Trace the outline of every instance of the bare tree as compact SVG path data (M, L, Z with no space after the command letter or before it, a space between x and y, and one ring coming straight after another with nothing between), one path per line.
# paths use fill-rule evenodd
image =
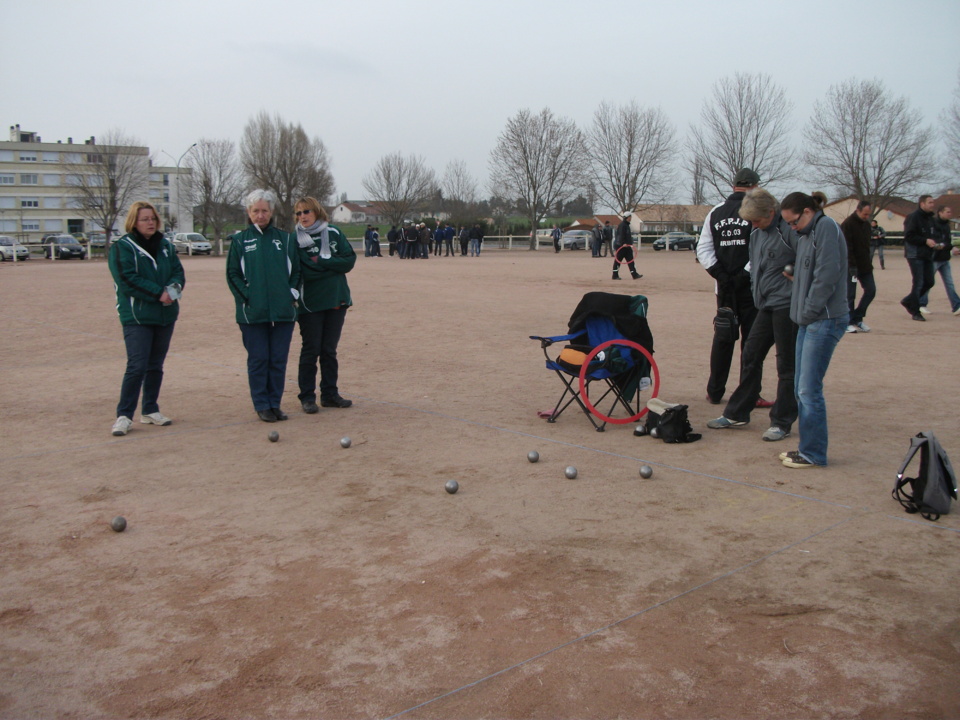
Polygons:
M690 167L696 167L698 162L705 181L721 198L729 193L733 178L740 168L749 167L758 172L765 186L791 179L795 172L795 156L789 141L793 104L787 100L784 90L775 84L768 75L738 73L732 78L723 78L715 84L712 97L704 102L701 112L701 125L691 127L688 148L691 158Z
M108 248L111 241L112 230L118 218L126 213L133 201L145 199L147 194L149 161L147 148L142 146L138 140L117 129L111 129L102 135L99 143L93 137L90 144L84 146L82 156L78 162L66 164L67 175L66 182L70 187L78 212L87 219L103 228Z
M398 152L380 158L371 171L362 179L362 185L370 200L378 203L393 224L399 225L414 212L423 208L429 199L435 195L437 184L434 171L427 167L422 157L412 155L405 157Z
M805 162L817 170L818 180L834 188L841 195L850 195L870 201L876 212L886 206L892 198L912 193L922 184L931 185L938 177L933 155L934 134L932 129L923 126L919 114L911 108L906 98L893 98L879 80L864 81L852 79L830 88L824 100L817 102L803 134L806 142Z
M313 196L323 203L335 189L325 146L319 138L309 138L300 124L286 123L277 115L273 117L262 111L245 125L240 145L240 160L249 184L271 190L277 195L279 206L274 214L274 223L281 228L292 227L293 205L299 196Z
M594 114L593 126L586 136L590 170L594 186L602 202L618 213L634 211L642 200L651 203L663 202L675 186L674 161L677 150L674 127L660 108L641 108L634 102L617 108L603 101Z
M518 204L525 208L531 223L530 250L536 249L536 229L549 210L585 189L585 179L580 171L585 161L585 146L583 135L572 120L556 117L548 107L535 116L524 108L508 121L489 157L491 191L512 195L517 198Z
M463 224L475 220L478 216L478 200L479 196L478 185L468 170L466 163L462 160L452 160L447 164L440 186L445 199L444 208L449 214L450 221L457 225Z
M192 192L193 204L198 208L201 227L205 233L208 225L212 227L214 239L221 239L226 224L236 217L244 186L243 174L237 156L235 143L230 140L200 139L191 154L189 163L193 170Z
M703 164L699 159L694 158L688 169L691 176L691 203L695 205L706 205L706 194Z
M954 181L960 180L960 71L958 71L958 85L954 88L952 102L941 114L941 125L948 152L947 157L947 165Z

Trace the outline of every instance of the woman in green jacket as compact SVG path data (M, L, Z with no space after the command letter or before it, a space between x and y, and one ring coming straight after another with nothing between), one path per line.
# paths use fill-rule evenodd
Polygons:
M277 200L275 195L267 190L258 189L248 194L245 203L251 226L235 235L229 249L226 267L227 282L236 302L236 317L248 355L247 362L249 388L255 410L262 421L271 423L289 418L280 408L284 387L289 347L297 314L296 304L299 297L300 265L296 244L289 234L279 230L270 223Z
M172 421L159 412L158 398L163 376L163 364L169 347L179 310L178 298L185 282L184 272L173 245L161 234L159 216L154 206L148 202L137 201L130 207L125 224L126 234L111 245L108 260L109 269L114 279L119 317L122 325L127 355L127 362L112 435L120 436L126 435L132 425L132 418L142 391L141 423L167 426Z
M352 302L346 274L352 270L356 261L356 253L340 229L328 223L328 216L317 200L311 197L298 199L295 205L297 243L299 247L301 271L301 281L298 319L302 341L298 375L299 396L304 412L311 414L318 412L317 397L317 371L319 362L320 376L320 404L324 407L348 408L353 402L340 396L338 388L338 369L337 350L347 310Z

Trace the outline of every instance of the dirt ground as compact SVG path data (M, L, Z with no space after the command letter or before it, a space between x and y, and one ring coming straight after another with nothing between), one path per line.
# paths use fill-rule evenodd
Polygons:
M797 442L762 443L766 410L744 428L714 431L704 425L723 410L704 399L713 310L712 282L689 253L643 251L638 256L642 280L611 282L608 263L576 252L487 251L480 257L431 258L427 263L361 257L350 279L354 300L340 346L340 390L356 404L307 416L298 407L295 360L287 367L286 422L270 427L255 418L246 384L245 359L220 258L186 258L187 285L159 401L171 427L136 425L126 438L110 435L125 356L105 262L31 262L0 265L0 438L0 718L960 718L960 603L957 596L960 513L934 523L905 514L889 493L912 434L933 429L959 466L960 317L950 316L942 287L933 288L929 322L916 324L897 304L910 282L905 261L891 252L867 320L874 332L844 337L826 376L831 465L806 471L783 468L775 456ZM632 436L632 424L598 432L571 410L552 425L537 417L562 390L529 334L560 334L583 293L596 290L646 294L665 400L687 403L701 442L680 446ZM116 514L130 522L123 534L109 529ZM459 494L443 492L447 479L459 480ZM637 474L643 462L655 468L648 481ZM764 387L773 389L773 357Z

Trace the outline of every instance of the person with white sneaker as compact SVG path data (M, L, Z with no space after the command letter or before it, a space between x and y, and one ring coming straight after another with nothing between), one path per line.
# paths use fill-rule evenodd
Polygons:
M863 200L858 203L856 210L841 223L840 227L846 241L848 253L848 267L849 279L847 293L850 322L846 329L847 333L867 333L871 331L864 321L867 309L876 296L876 286L870 252L871 232L870 217L872 213L872 207L869 201ZM856 293L858 282L862 290L860 302L856 304Z
M109 269L114 279L119 317L122 326L127 355L127 362L117 409L117 418L112 428L113 436L126 436L132 425L132 419L142 392L141 423L168 426L172 421L159 412L158 398L163 378L163 366L179 311L179 297L185 282L184 271L173 245L160 231L160 218L154 206L144 200L132 203L125 222L126 234L111 245L108 260Z

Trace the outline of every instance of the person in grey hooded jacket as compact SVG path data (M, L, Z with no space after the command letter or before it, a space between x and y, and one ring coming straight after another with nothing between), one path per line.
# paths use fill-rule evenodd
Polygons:
M795 386L798 408L799 449L781 454L783 465L793 468L806 468L826 465L828 440L826 405L823 394L823 381L836 346L845 333L849 320L847 297L847 245L838 224L822 213L822 202L802 192L793 192L781 202L781 217L799 234L789 317L799 326L796 343Z
M763 364L771 347L776 346L778 382L776 399L770 410L771 426L761 435L764 441L778 441L790 435L792 425L798 416L794 384L795 347L797 327L790 317L792 286L788 269L795 263L797 235L781 217L776 199L767 190L755 188L746 193L739 210L740 217L751 223L753 229L749 242L749 263L752 296L757 313L743 348L740 383L729 399L722 416L707 423L708 427L718 429L747 425L760 397Z

